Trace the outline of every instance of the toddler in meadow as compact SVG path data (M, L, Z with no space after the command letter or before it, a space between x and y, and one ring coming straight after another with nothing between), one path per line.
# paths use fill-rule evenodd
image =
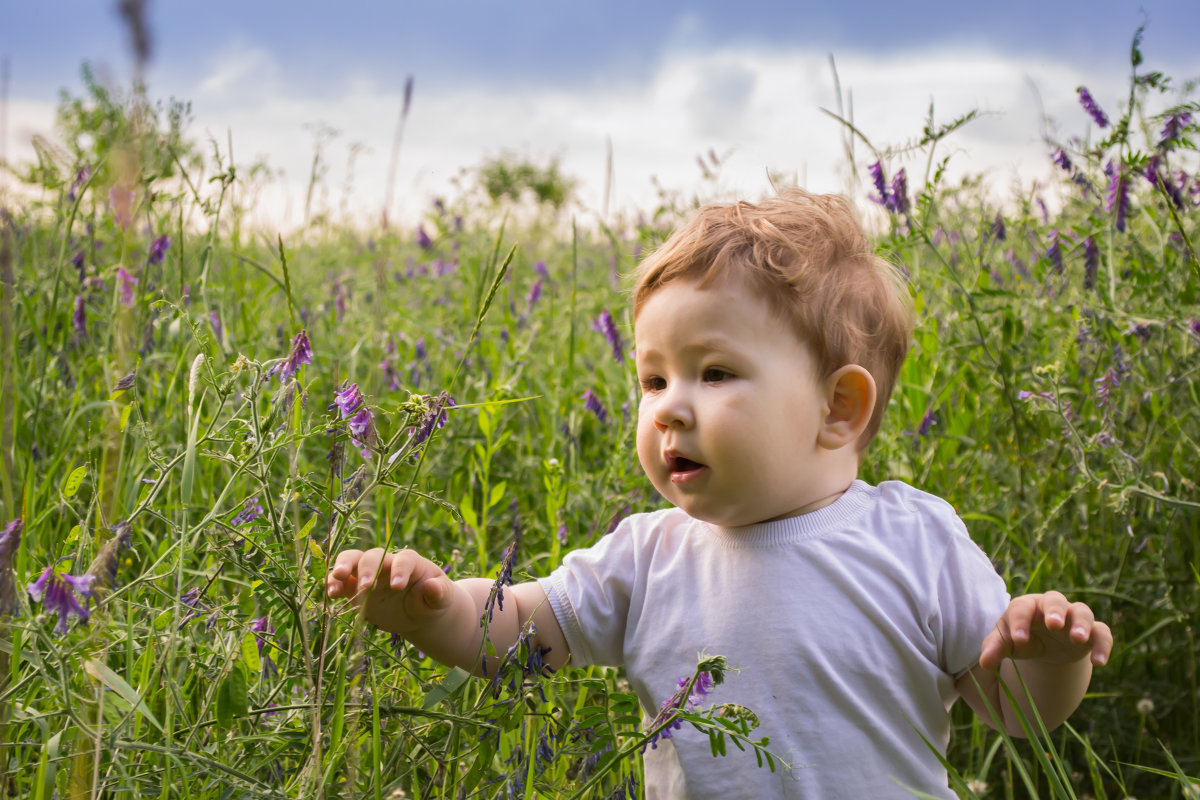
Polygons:
M911 339L909 295L895 269L877 257L844 199L796 191L759 203L706 206L639 266L633 297L637 372L641 390L636 448L644 472L673 508L631 516L589 548L573 551L549 577L510 587L486 630L498 653L505 653L531 618L549 666L623 665L649 718L695 668L698 652L725 655L732 668L712 701L738 703L756 712L770 747L791 769L761 769L749 752L714 759L706 736L686 726L644 754L648 798L911 797L905 786L939 797L952 797L944 767L922 737L944 751L950 732L948 709L960 695L983 720L1020 736L1020 727L1000 685L1001 678L1025 701L1013 660L1048 727L1059 725L1082 700L1094 665L1104 665L1112 648L1111 630L1084 605L1053 591L1010 599L1003 582L948 503L897 481L871 486L856 478L861 456L875 434ZM438 565L415 552L377 550L340 552L327 578L328 594L363 604L369 622L406 638L435 660L481 673L482 616L492 579L450 580Z

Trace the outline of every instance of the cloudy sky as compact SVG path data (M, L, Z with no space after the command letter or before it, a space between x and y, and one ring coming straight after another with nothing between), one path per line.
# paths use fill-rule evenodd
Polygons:
M260 214L274 226L299 223L318 131L328 132L323 151L328 167L317 201L320 211L377 220L406 78L415 86L399 162L392 216L415 219L435 196L454 192L450 182L462 169L507 152L545 163L552 157L581 181L580 199L590 214L602 210L608 148L614 165L610 210L652 207L658 186L690 193L702 184L697 156L712 152L722 159L717 185L724 191L758 196L768 189L768 171L794 178L816 191L846 191L848 170L839 125L820 110L838 108L831 56L858 126L880 149L918 136L931 103L940 122L975 108L987 113L955 135L939 154L951 156L952 170L985 173L996 187L1026 184L1048 171L1044 134L1063 139L1094 134L1074 95L1081 83L1115 116L1128 89L1129 45L1136 28L1145 21L1144 69L1160 69L1181 83L1200 76L1200 3L1195 0L1013 0L1007 4L950 2L667 2L616 0L592 3L537 0L350 0L338 4L271 0L148 1L146 14L152 49L145 77L151 98L190 101L192 138L232 144L240 166L263 159L279 176L262 192ZM59 92L81 95L80 65L87 60L103 80L127 88L135 74L128 31L111 0L40 0L5 4L0 49L9 69L0 153L16 163L30 158L33 135L51 135ZM908 163L910 173L923 171L923 161Z

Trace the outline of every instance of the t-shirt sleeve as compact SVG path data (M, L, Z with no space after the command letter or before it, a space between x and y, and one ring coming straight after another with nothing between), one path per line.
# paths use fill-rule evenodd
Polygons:
M634 528L628 517L613 532L606 535L591 547L573 551L565 556L561 565L548 576L539 581L546 594L571 650L571 664L577 666L594 665L617 666L624 663L624 645L636 579L638 546Z
M945 672L957 678L975 666L978 660L983 639L990 633L1008 605L1009 595L1003 580L981 548L970 538L962 521L955 517L953 530L949 537L944 561L938 579L938 602L942 633L941 646L941 665Z

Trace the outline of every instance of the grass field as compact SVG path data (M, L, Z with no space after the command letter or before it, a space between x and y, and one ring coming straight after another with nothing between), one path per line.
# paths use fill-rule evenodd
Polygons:
M638 469L633 443L636 400L625 276L698 200L705 191L668 196L636 217L573 225L569 180L553 171L492 163L477 170L480 189L431 203L418 228L356 230L319 223L286 236L242 226L241 175L218 148L188 140L185 110L90 84L86 96L63 101L61 142L21 169L25 192L0 201L0 527L0 792L12 798L441 797L619 796L640 781L641 712L620 671L591 668L541 676L521 651L489 683L437 665L323 597L329 555L354 543L417 547L458 575L545 575L567 550L592 543L624 515L662 504ZM926 175L898 173L899 152L858 142L865 192L854 200L878 227L880 252L906 268L922 322L863 478L904 480L951 500L1015 593L1051 587L1088 601L1114 628L1118 646L1070 724L1033 742L1006 740L956 708L952 782L965 797L1200 797L1200 629L1200 178L1195 143L1200 110L1192 91L1134 66L1128 102L1086 141L1046 142L1059 182L997 199L976 178L948 184L937 146L958 124L930 130L903 155L928 160ZM731 721L691 714L737 753L756 733Z

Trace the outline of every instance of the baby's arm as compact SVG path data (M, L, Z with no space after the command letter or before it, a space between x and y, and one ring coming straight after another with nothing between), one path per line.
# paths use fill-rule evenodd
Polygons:
M402 636L432 658L446 665L458 666L480 675L483 630L480 623L494 581L483 579L450 580L437 564L411 550L388 553L379 548L367 551L349 550L339 553L327 577L327 592L330 598L346 598L363 609L366 619L381 629ZM503 609L497 602L486 632L497 654L502 656L517 640L531 616L538 634L535 645L545 649L545 664L557 670L569 656L567 643L543 589L536 581L505 587Z
M1032 725L1033 719L1022 680L1047 728L1053 729L1067 719L1081 701L1089 685L1093 666L1104 666L1111 652L1113 639L1109 625L1096 621L1090 608L1082 602L1070 603L1060 592L1024 595L1013 599L993 630L982 642L979 664L956 682L956 688L980 718L993 727L1002 727L1011 735L1024 735L1017 717L1000 684L1001 679L1013 694L1022 715ZM999 721L993 718L984 699L1001 715Z

